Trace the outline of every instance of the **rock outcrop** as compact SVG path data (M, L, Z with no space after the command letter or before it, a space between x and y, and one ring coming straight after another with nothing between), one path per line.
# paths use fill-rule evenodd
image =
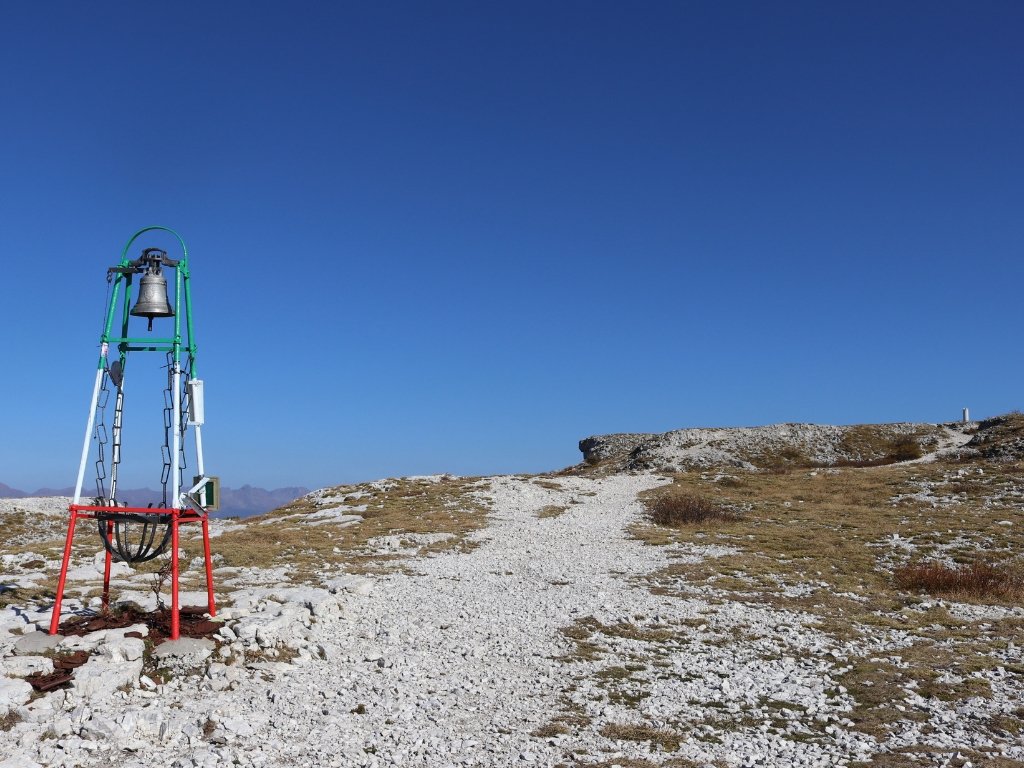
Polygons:
M884 464L916 459L933 452L961 446L967 440L961 424L902 423L842 426L788 423L760 427L683 429L659 434L615 434L589 437L578 443L586 464L604 464L617 471L644 470L669 471L718 466L757 469L786 467Z
M1014 412L985 420L979 423L977 432L966 447L966 451L975 451L977 455L983 458L1006 462L1024 460L1024 414Z

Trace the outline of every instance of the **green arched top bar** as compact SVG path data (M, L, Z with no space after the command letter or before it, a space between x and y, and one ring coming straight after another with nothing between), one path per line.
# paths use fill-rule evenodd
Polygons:
M123 266L128 263L128 252L130 247L138 237L147 232L154 231L162 231L172 234L178 241L181 246L183 253L183 260L187 269L188 253L186 245L182 237L174 230L163 226L155 225L142 228L132 235L124 247L122 252L120 265Z

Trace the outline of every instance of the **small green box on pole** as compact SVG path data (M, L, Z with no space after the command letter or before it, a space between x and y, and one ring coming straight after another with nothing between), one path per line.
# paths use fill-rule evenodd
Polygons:
M220 493L220 481L219 477L213 476L207 476L205 484L197 491L196 496L199 503L203 507L208 511L215 511L219 509ZM193 485L197 484L205 478L196 476L193 481Z

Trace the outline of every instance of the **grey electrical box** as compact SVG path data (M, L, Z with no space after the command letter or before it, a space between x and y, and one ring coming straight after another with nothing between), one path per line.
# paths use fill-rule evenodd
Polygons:
M189 422L191 425L200 426L204 424L205 420L204 388L202 379L190 379L187 384L189 397Z
M208 511L217 511L220 507L220 482L219 477L211 476L207 476L205 484L200 487L196 493L196 498L200 505ZM193 480L193 485L200 483L204 478L196 475Z

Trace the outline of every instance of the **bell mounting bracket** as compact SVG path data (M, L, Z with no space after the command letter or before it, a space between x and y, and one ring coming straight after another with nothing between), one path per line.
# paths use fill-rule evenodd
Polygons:
M177 267L181 260L169 258L164 250L157 248L145 248L140 258L129 262L125 265L120 265L108 268L108 275L115 273L127 275L144 272L155 275L160 275L160 266Z

